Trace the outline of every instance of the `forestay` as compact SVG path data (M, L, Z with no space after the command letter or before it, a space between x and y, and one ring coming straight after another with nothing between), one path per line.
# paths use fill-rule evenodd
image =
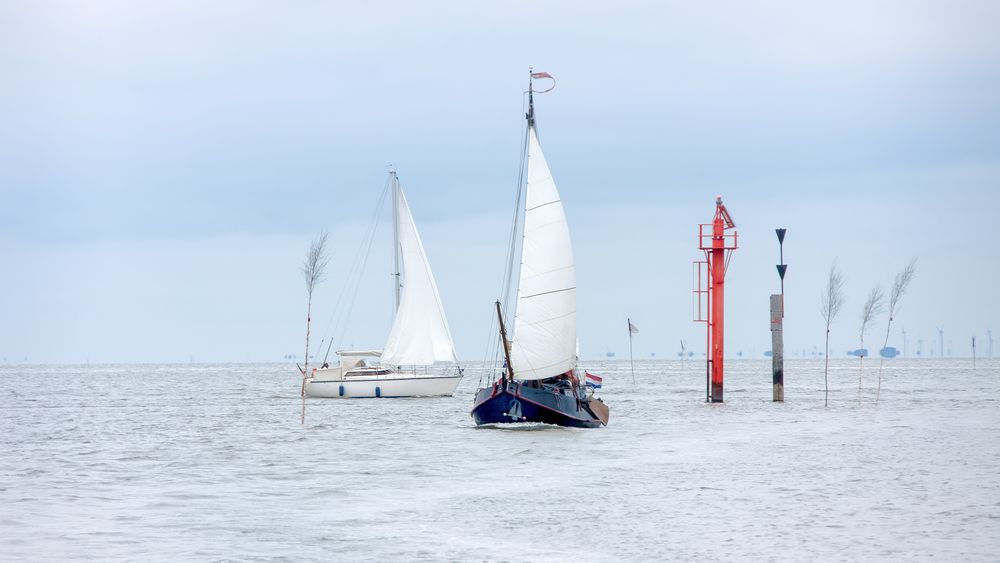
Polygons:
M541 379L570 371L576 367L576 328L575 269L569 231L560 197L542 152L533 126L529 126L527 177L522 254L513 340L511 344L511 360L515 378L521 379Z
M456 354L439 294L417 230L401 187L397 186L396 193L397 203L398 243L402 267L402 286L399 305L389 337L381 356L382 365L429 365L437 361L456 361Z

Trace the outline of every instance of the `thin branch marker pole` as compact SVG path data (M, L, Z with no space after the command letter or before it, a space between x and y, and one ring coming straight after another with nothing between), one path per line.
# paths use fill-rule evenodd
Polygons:
M827 407L828 405L828 372L829 338L830 330L828 325L826 330L825 353L824 358L825 362L824 369L824 406Z
M861 400L863 374L863 363L865 355L864 340L865 331L875 318L884 308L884 292L880 285L876 285L869 294L864 306L861 318L860 335L860 353L859 358L860 362L858 396L858 402Z
M915 274L916 259L912 259L903 271L896 275L890 295L889 302L889 316L883 348L883 351L888 344L891 324L897 311L900 299L905 293ZM882 372L885 356L880 353L880 360L878 376L878 383L876 397L876 405L879 401L882 376Z
M826 290L822 296L821 305L822 305L821 312L826 324L826 339L824 359L825 359L824 370L824 385L825 389L824 402L824 406L828 406L828 396L829 392L828 379L829 355L829 343L830 327L842 308L844 301L843 291L844 281L843 275L836 268L836 261L831 266Z
M305 350L303 366L301 370L303 378L300 392L303 402L301 421L304 424L305 408L305 384L309 374L309 347L311 328L311 302L315 288L324 278L324 271L329 261L326 250L328 236L326 232L322 232L311 244L302 267L302 271L307 291L307 327L305 339Z

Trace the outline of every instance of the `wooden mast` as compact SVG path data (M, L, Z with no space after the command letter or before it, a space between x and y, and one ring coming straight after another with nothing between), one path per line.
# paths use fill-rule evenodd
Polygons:
M495 304L499 321L500 332L502 340L506 364L508 379L512 382L514 378L513 370L510 357L510 344L507 335L501 309L500 301L498 299Z

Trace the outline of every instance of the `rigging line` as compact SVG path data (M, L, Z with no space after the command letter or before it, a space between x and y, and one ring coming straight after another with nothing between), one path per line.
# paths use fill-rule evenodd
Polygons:
M500 298L503 302L504 316L508 316L508 309L511 301L510 296L513 274L513 264L516 248L517 236L520 213L520 205L525 175L526 153L528 138L528 128L526 127L522 136L519 167L511 227L507 254L505 260L505 267L501 281ZM499 356L499 338L494 332L496 319L494 318L491 323L487 341L487 347L484 354L484 369L486 368L485 359L489 357L489 349L494 349L492 376L496 372ZM522 112L524 112L526 103L526 97L522 95Z
M499 351L500 347L496 315L491 313L490 330L488 337L487 347L484 351L482 367L484 373L489 375L488 380L491 385L494 382L497 368ZM489 354L492 349L493 356L490 362Z
M527 168L527 149L529 141L529 128L526 126L522 135L519 157L519 165L512 221L505 273L505 277L503 281L504 287L509 291L511 283L510 279L513 275L513 266L514 256L516 252L516 240L519 222L522 214L521 201L525 194L525 188ZM522 95L522 113L525 108L525 100Z
M494 325L496 321L495 316L491 314L491 320L489 326L489 332L487 336L486 348L484 350L482 361L482 365L485 370L489 356L490 350L493 349L493 342L494 338L493 334L494 330ZM482 371L480 377L480 383L482 379Z
M500 332L499 323L495 316L494 333L495 344L493 348L494 357L493 357L491 377L495 380L499 380L506 376L506 367L505 365L507 353L504 349L504 341L503 336Z
M334 316L342 312L345 297L351 292L351 287L355 284L359 284L363 273L362 254L366 247L370 250L371 242L374 238L377 231L378 223L377 219L384 204L384 197L380 197L373 215L360 244L348 273L345 277L344 285L329 319L327 331L331 333L327 351L323 361L326 362L334 341L333 335L337 333L344 321L343 315L337 317L337 323L333 322Z
M484 351L482 362L482 369L480 372L479 387L482 387L482 381L486 371L487 362L491 348L493 348L493 339L492 335L496 321L495 316L491 314L490 333L485 350Z
M482 367L484 374L488 374L488 381L491 385L495 381L499 363L500 350L501 344L498 332L499 328L498 326L495 312L491 310L488 339L487 344L484 354ZM489 357L492 350L492 358Z
M385 188L377 203L373 214L366 227L353 259L345 277L343 285L328 319L326 323L326 327L322 335L324 339L334 333L339 326L334 324L334 318L341 310L344 300L352 285L355 274L357 274L358 267L361 261L362 253L366 246L366 241L374 236L382 206L385 194ZM327 356L324 360L328 359L329 347L328 349ZM333 339L331 338L330 345L332 345Z
M492 336L494 344L492 348L493 352L493 357L491 365L491 370L490 377L493 382L505 377L505 369L506 353L503 349L504 344L503 337L500 333L500 328L498 320L494 312L493 319L493 331Z
M520 270L520 263L518 259L518 244L523 236L523 223L524 219L521 202L526 196L527 152L528 142L528 132L526 128L522 144L518 180L508 251L505 267L506 269L502 287L503 304L502 313L505 318L512 319L517 308L517 284L515 277ZM495 336L497 344L494 365L500 367L502 372L501 358L506 361L507 354L506 349L501 355L499 348L503 346L503 338L498 332ZM508 340L513 338L516 328L512 325ZM503 373L498 373L496 377L503 377ZM515 270L515 260L517 260L517 267ZM507 367L512 369L512 365Z
M502 287L503 309L502 313L504 317L512 320L507 347L516 335L516 316L519 288L516 279L519 275L522 264L518 256L519 244L523 248L524 224L526 220L527 177L528 171L530 138L534 116L530 114L525 124L520 151L519 168L515 202L503 283ZM504 346L503 336L497 332L494 350L494 378L505 377L504 367L501 362L510 362L508 349L499 350ZM530 106L530 90L526 96L522 95L522 112L527 111L533 113ZM507 365L507 371L513 371L513 365ZM499 324L495 327L499 329Z
M514 287L515 261L517 257L519 225L523 222L521 204L522 198L526 198L526 179L528 160L528 149L530 126L527 126L523 135L517 187L511 232L506 262L505 277L503 282L502 295L504 300L503 313L505 317L513 317L510 310L513 306L516 312L516 295L512 296L511 294ZM510 332L512 338L515 332ZM523 231L520 238L523 239Z
M508 251L505 260L505 268L503 277L501 283L501 295L504 299L505 311L510 291L513 283L514 269L514 261L516 257L518 228L520 224L521 213L520 204L522 197L522 192L523 172L519 172L519 184L516 194L514 210L512 220L512 225L509 238Z
M353 291L350 298L347 302L347 313L342 319L340 331L336 340L341 343L348 326L353 310L357 295L374 240L378 226L378 222L374 222L373 226L364 256L357 274ZM380 212L384 204L388 190L388 180L379 202L377 212Z
M354 289L348 303L347 313L343 318L341 329L337 337L338 342L342 341L351 317L361 283L361 281L370 253L371 247L375 237L373 231L373 235L369 240L369 244L359 271Z

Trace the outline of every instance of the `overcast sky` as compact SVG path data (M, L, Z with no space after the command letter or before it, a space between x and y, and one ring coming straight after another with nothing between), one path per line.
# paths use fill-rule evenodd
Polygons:
M529 65L555 75L558 87L537 99L540 139L566 207L577 259L579 333L583 358L627 350L626 315L637 325L636 354L675 357L681 338L697 351L704 346L703 326L691 322L691 261L697 259L697 223L711 221L716 194L722 194L741 236L727 276L727 351L759 358L770 346L768 294L778 289L776 227L787 227L786 349L800 353L824 344L819 302L826 273L835 259L847 278L847 303L831 334L834 356L856 346L861 305L872 284L886 284L913 257L918 274L894 323L890 344L901 348L904 326L911 356L922 338L924 355L937 354L939 326L953 355L968 355L973 334L986 354L987 329L1000 329L1000 250L1000 4L993 2L419 2L11 2L0 3L0 354L7 362L267 361L302 352L306 294L298 268L311 238L324 228L332 234L333 263L314 300L315 335L329 334L334 306L384 184L386 163L396 164L440 287L460 358L481 361L499 288L523 136L522 95ZM342 346L381 348L391 321L388 247L376 243ZM882 340L885 316L879 318L868 343Z

